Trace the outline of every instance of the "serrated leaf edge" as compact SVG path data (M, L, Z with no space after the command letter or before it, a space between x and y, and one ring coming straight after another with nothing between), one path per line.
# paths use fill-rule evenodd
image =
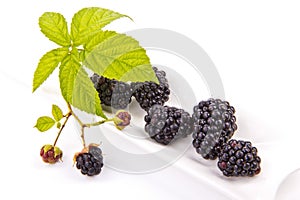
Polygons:
M37 68L35 69L33 81L33 88L32 92L34 92L46 81L56 68L57 68L68 53L68 48L66 48L62 47L62 48L53 49L47 52L40 58ZM53 69L50 70L48 76L42 79L45 79L40 83L36 83L38 70L39 70L43 67L41 65L43 61L48 58L50 54L54 53L55 54L59 52L60 50L61 52L65 51L59 59L58 55L55 55L56 58L57 56L56 64L53 68Z
M69 47L71 44L71 37L68 30L68 26L67 22L65 18L62 14L55 12L44 12L39 18L39 22L38 22L41 32L51 41L63 47ZM58 38L53 38L48 36L48 32L47 34L45 31L46 26L42 25L42 21L41 23L42 18L50 14L59 16L62 19L65 26L67 35L59 28L57 28L60 34L60 36L65 40L62 40ZM54 20L50 17L47 18L50 19L53 21ZM48 27L46 28L50 30L50 28ZM67 38L64 37L67 36Z

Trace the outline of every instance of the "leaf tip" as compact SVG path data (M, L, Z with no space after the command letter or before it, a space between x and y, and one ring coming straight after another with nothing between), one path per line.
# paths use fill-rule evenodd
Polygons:
M154 82L159 85L160 83L157 77L156 76Z
M132 17L131 19L131 17L127 15L122 15L127 18L129 18L133 23L134 21Z
M37 87L33 86L32 90L32 94L33 93L36 91Z

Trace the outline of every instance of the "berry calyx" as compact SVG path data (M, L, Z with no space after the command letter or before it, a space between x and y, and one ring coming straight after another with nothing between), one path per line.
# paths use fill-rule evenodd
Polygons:
M54 164L60 160L62 159L63 152L58 148L58 147L48 144L42 147L40 151L40 155L45 163Z

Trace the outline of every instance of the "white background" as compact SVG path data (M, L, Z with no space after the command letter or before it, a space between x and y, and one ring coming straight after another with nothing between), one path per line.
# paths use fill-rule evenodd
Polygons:
M217 198L225 197L244 199L273 199L278 186L288 174L300 167L299 152L299 129L300 97L299 93L300 39L300 1L284 0L261 0L243 1L239 0L181 1L153 0L149 1L127 0L21 0L1 1L0 11L1 29L0 33L1 55L0 81L1 93L1 150L0 181L4 183L0 193L9 197L38 198L48 199L52 198L63 198L136 199L188 199ZM72 155L82 147L72 124L65 129L59 144L65 154L63 163L53 166L44 165L39 157L39 150L42 145L54 141L55 133L40 133L33 128L36 118L41 115L50 114L51 103L62 103L58 91L50 89L55 76L33 95L31 91L32 75L40 57L56 45L47 40L39 30L38 18L44 11L53 11L62 13L70 23L73 13L87 6L97 6L111 9L131 16L135 22L123 19L109 26L121 32L139 28L162 28L177 31L192 39L205 49L217 67L225 88L226 97L236 109L239 126L237 137L249 139L260 148L259 152L263 160L262 166L263 170L259 177L252 179L224 179L217 172L211 173L206 170L214 164L195 164L186 158L180 160L172 166L154 174L140 175L123 174L105 167L100 177L92 179L82 176L72 166ZM187 154L200 160L192 148Z

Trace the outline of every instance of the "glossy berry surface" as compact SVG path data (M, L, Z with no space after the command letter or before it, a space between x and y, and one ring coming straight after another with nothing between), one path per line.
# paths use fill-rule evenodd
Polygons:
M103 166L103 161L102 152L100 148L96 147L89 147L89 152L79 153L76 157L76 168L80 170L83 175L92 176L94 176L100 174L101 170L101 169Z
M132 94L133 92L130 85L124 82L113 80L115 79L109 79L102 76L97 75L99 74L94 74L91 78L91 79L94 84L94 86L98 93L102 104L107 105L105 106L110 106L116 109L125 109L131 101Z
M156 67L152 67L158 79L160 84L157 84L153 82L133 83L131 84L134 92L133 95L138 103L139 103L140 107L147 111L154 105L162 105L169 100L170 91L168 81L166 77L166 73L164 71L160 70L159 71Z
M198 102L200 103L194 107L192 116L194 124L193 135L193 145L196 150L203 158L212 160L216 159L221 150L222 145L228 141L232 137L234 133L237 129L236 121L236 117L234 116L235 110L227 101L223 101L219 99L208 99L210 100Z
M176 138L185 137L191 133L192 127L192 123L190 115L185 111L183 109L179 109L175 107L163 106L157 105L150 108L148 114L144 118L146 123L145 127L145 131L149 134L149 136L157 142L166 145L168 144Z
M224 176L249 176L251 177L260 173L261 169L260 165L261 161L261 159L257 154L257 148L252 146L251 142L247 141L237 140L231 139L227 144L223 145L223 148L220 155L219 154L218 167L222 172Z

